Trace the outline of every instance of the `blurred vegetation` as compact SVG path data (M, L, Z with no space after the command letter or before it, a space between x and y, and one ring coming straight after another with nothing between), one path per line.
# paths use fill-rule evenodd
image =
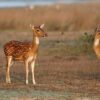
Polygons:
M78 38L76 39L71 40L67 39L61 40L56 40L56 39L51 41L51 40L46 41L46 44L44 41L42 44L43 49L45 46L45 50L42 50L45 51L45 54L43 54L43 52L42 53L43 55L47 55L58 56L70 56L68 57L73 56L71 57L80 56L86 55L89 56L94 56L93 46L94 38L94 34L91 34L86 32L82 35L78 36ZM48 49L49 48L51 49Z
M46 29L49 31L73 31L86 30L90 30L95 28L100 22L100 3L90 3L86 4L69 4L63 5L65 4L59 5L60 4L49 6L36 6L31 9L29 7L23 8L14 8L4 9L0 9L0 30L27 30L31 29L29 27L30 24L38 25L44 23L46 24Z
M83 50L85 52L90 54L91 51L93 51L93 45L95 34L90 34L86 32L81 36L80 36L79 40L77 41L82 42Z
M90 45L92 45L94 40L95 34L90 34L86 32L80 37L80 39L81 41Z

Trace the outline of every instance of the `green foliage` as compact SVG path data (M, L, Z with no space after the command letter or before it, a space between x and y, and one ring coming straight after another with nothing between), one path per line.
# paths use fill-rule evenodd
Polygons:
M93 48L94 34L89 34L86 32L82 35L80 36L82 37L80 37L76 40L77 39L73 40L61 40L57 41L59 40L47 41L46 44L41 45L43 46L43 50L44 49L44 45L45 45L45 49L47 49L43 51L46 51L45 54L43 54L43 52L40 53L44 55L48 55L59 56L57 55L62 56L75 56L84 55L88 55L90 58L90 56L94 56Z
M93 53L93 48L94 36L95 38L94 34L90 34L86 32L79 38L79 40L77 41L81 42L82 46L84 52L89 54Z
M94 38L94 34L88 34L86 31L80 38L81 41L85 43L92 44L93 44Z

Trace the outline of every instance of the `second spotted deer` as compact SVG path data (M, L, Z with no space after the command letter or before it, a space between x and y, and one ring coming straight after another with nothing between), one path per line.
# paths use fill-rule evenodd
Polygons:
M100 59L100 28L98 27L95 32L95 36L94 43L93 47L96 54L99 59Z

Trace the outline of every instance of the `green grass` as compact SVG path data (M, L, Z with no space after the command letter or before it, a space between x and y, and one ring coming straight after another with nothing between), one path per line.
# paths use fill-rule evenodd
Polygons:
M41 44L40 49L43 49L45 52L45 54L40 51L41 54L46 55L61 56L79 56L87 54L87 55L91 55L92 56L93 55L94 57L94 53L93 48L91 43L84 42L83 40L79 39L77 40L58 40L46 41L46 43L44 42ZM86 48L85 46L86 43Z
M91 99L95 100L99 100L100 98L99 97L91 96L92 97L87 96L84 94L80 94L76 93L76 94L68 92L59 92L45 91L31 90L26 91L28 90L26 90L22 91L24 90L19 91L21 90L0 90L0 100L86 100L84 99L89 100L93 100Z
M20 90L22 91L18 90L0 90L0 100L51 100L49 99L58 100L64 100L69 99L72 94L73 97L73 94L65 92L58 92L46 91L32 90Z

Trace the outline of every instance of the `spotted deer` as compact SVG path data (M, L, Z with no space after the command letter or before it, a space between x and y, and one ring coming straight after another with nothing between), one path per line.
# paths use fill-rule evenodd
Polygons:
M32 81L34 85L36 84L34 74L34 69L35 61L37 56L39 44L39 39L40 37L44 37L47 36L47 32L46 34L43 29L44 25L43 23L42 25L38 26L34 26L30 25L31 28L33 32L33 41L31 42L24 42L16 41L14 40L9 42L4 45L4 51L6 58L7 62L6 71L6 83L11 83L10 74L10 68L12 64L12 61L23 61L25 65L26 71L26 84L28 84L28 79L29 67L28 69L29 64L31 65L32 77Z
M93 46L95 52L98 58L100 58L100 28L98 28L100 27L96 28L95 33L94 45Z

